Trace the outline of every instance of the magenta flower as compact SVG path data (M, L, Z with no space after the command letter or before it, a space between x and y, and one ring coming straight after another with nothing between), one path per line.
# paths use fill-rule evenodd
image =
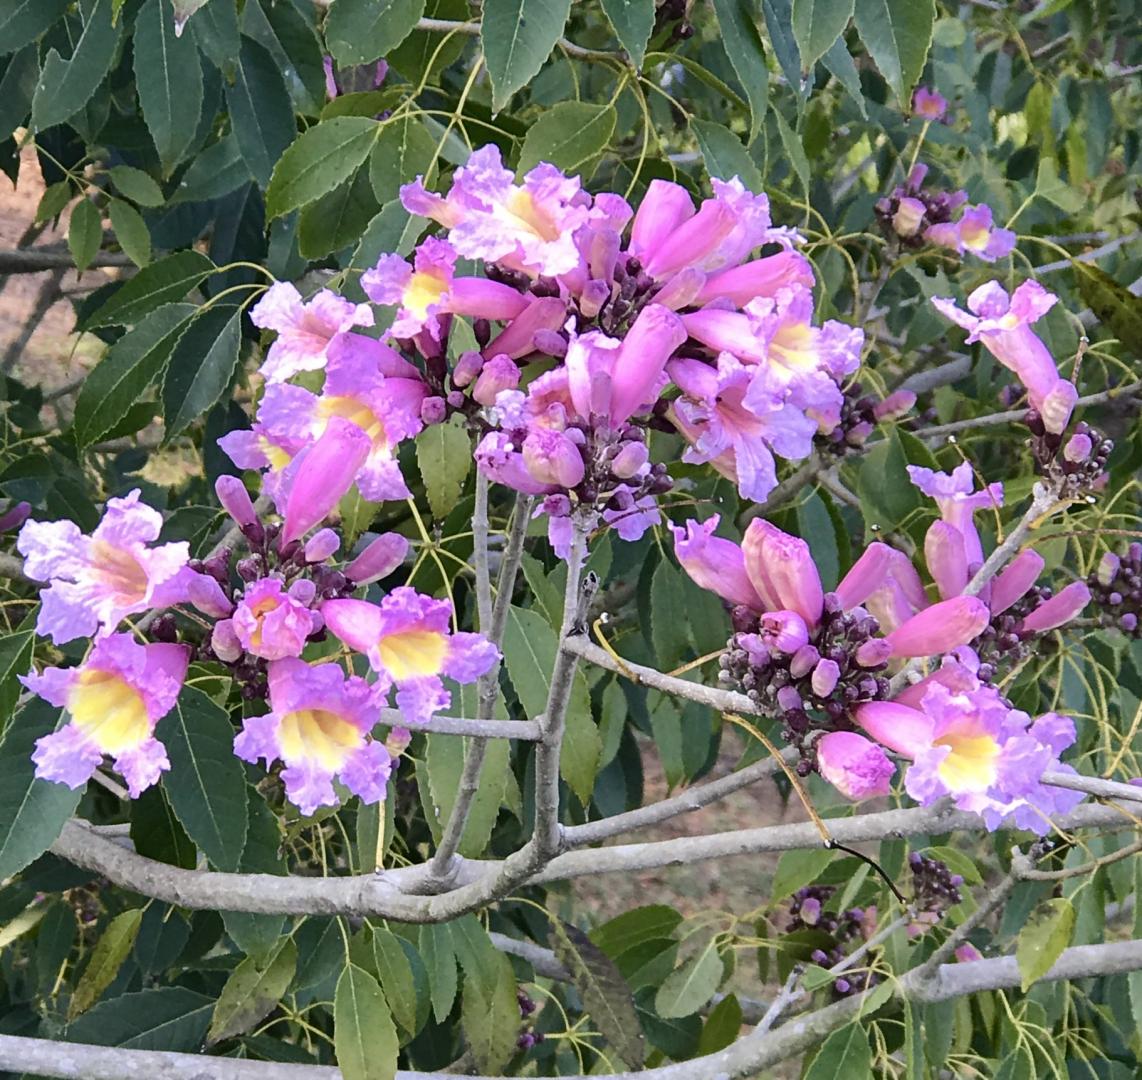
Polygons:
M329 630L348 646L367 656L372 666L384 679L384 686L396 685L396 703L409 724L427 724L434 713L448 707L451 699L441 680L442 675L461 683L473 682L493 666L499 656L498 650L480 634L450 632L451 602L426 597L407 587L397 587L377 605L354 599L327 600L320 608Z
M746 572L768 611L793 611L800 615L808 627L813 628L820 619L823 608L823 592L820 577L807 544L804 540L791 536L762 519L755 519L749 524L742 543L742 549Z
M1076 581L1066 586L1057 594L1041 603L1023 619L1020 629L1027 632L1044 633L1057 628L1077 617L1088 604L1091 598L1090 590L1084 581Z
M38 778L81 788L108 754L126 782L132 798L154 783L170 765L164 747L153 736L155 725L174 707L189 663L189 650L184 646L164 643L141 645L130 634L120 633L101 638L80 666L68 669L53 667L20 678L27 688L51 704L66 710L70 721L58 730L38 739L32 756Z
M899 627L928 605L929 601L922 582L910 559L903 553L881 542L873 542L864 551L837 587L836 593L844 611L863 606L876 618L883 632L890 632Z
M492 143L474 151L464 166L456 170L450 192L444 197L426 191L421 178L401 188L401 201L408 212L431 218L448 229L448 239L460 256L499 263L534 276L563 274L577 267L581 258L574 241L574 231L588 220L588 199L583 196L578 178L568 178L550 164L542 163L531 169L517 186L514 175L503 166L499 149Z
M993 262L1010 254L1014 249L1017 237L1012 230L994 227L992 209L984 203L976 206L967 206L957 222L942 222L931 225L924 231L924 238L931 242L962 254L969 253L987 262Z
M986 627L990 620L990 613L985 603L976 596L957 596L936 603L919 612L887 635L886 639L891 647L891 655L897 657L920 657L949 652L974 640Z
M904 779L906 792L923 806L952 795L958 807L981 814L992 830L1007 822L1043 835L1049 830L1049 815L1071 809L1082 799L1082 794L1049 788L1039 782L1045 770L1060 768L1058 754L1075 740L1074 726L1071 720L1051 713L1032 723L1026 713L1013 709L994 688L981 683L963 666L954 661L892 702L872 702L858 706L854 715L863 729L884 746L912 760Z
M268 351L260 370L268 382L281 382L303 371L320 370L326 366L329 345L355 326L373 326L373 313L368 304L353 304L329 290L321 290L310 301L304 301L292 283L276 282L250 311L251 321L259 328L275 330L278 336Z
M384 691L355 676L347 677L335 662L310 666L298 659L281 659L270 663L268 675L271 712L244 718L242 731L234 739L234 751L240 759L253 763L263 758L267 766L280 759L286 765L281 774L287 796L306 817L322 806L336 806L340 803L332 782L336 779L365 803L382 801L394 763L386 746L370 737L377 720Z
M185 542L148 546L161 533L162 515L140 501L140 492L137 488L124 497L107 501L103 518L90 537L83 535L73 521L26 522L17 537L17 548L25 557L25 573L34 580L49 582L49 587L41 591L41 606L37 619L37 631L59 645L80 637L111 634L126 616L183 601L184 580L181 572L189 560L189 545Z
M774 298L781 289L812 288L816 282L812 266L804 256L794 250L786 250L707 275L694 302L700 306L719 300L726 300L742 308L758 297Z
M282 546L300 538L329 515L356 480L370 453L371 442L367 434L355 424L338 416L332 416L319 440L296 457L283 475L283 488L286 492L281 541Z
M689 521L684 527L670 526L674 539L674 550L679 563L699 586L715 593L728 603L760 611L764 609L764 604L746 572L744 555L741 547L731 541L713 536L721 517L715 515L703 522Z
M437 237L428 237L418 246L412 266L398 254L382 255L375 267L361 275L362 288L374 303L398 306L399 310L389 332L395 338L411 338L425 329L439 341L440 327L436 316L449 313L502 321L510 320L522 312L528 301L518 291L504 284L478 277L454 277L453 270L457 255L451 244Z
M320 395L290 384L272 384L265 391L252 432L232 432L218 441L239 467L273 469L269 492L281 506L301 466L294 457L325 435L331 426L345 436L345 425L357 428L365 437L365 457L345 482L352 459L331 452L331 463L337 466L338 485L345 481L344 493L355 481L363 497L373 501L407 498L409 494L396 460L395 449L401 440L415 436L422 429L421 408L428 390L416 368L387 346L370 338L349 334L331 348L324 387ZM317 495L328 495L333 491L332 474L323 481L319 472L312 472ZM335 497L322 514L311 519L306 529L321 520L337 502Z
M981 286L970 294L967 301L968 311L961 310L950 298L933 298L932 303L945 316L968 331L968 343L980 341L1004 366L1013 371L1026 388L1031 405L1039 412L1048 431L1057 435L1065 430L1077 400L1077 391L1072 383L1060 377L1054 361L1046 347L1029 326L1049 311L1058 298L1034 281L1025 281L1009 295L998 282L992 281Z
M304 579L296 581L287 591L279 578L264 578L251 582L229 621L242 650L271 661L300 656L309 636L321 628L321 617L309 607L315 595L314 582Z
M948 101L934 89L922 86L915 89L912 99L912 114L922 119L933 122L937 122L945 118L948 106Z
M257 515L253 504L245 485L239 477L223 474L215 481L215 491L220 503L240 527L251 526L257 522Z
M532 298L520 314L516 317L493 339L483 351L483 356L488 359L500 355L506 355L513 360L525 357L537 351L536 339L538 334L557 331L567 321L567 303L557 297L541 296Z
M993 581L992 585L989 605L993 615L1000 615L1028 592L1045 566L1045 560L1031 548L1022 550Z
M396 533L384 533L374 538L344 569L345 576L355 585L366 585L388 576L403 562L408 552L409 544L406 538Z
M815 744L818 771L823 778L835 787L847 798L854 801L886 795L890 792L890 779L897 769L881 747L855 732L834 731L825 734Z
M727 181L712 179L713 197L704 201L696 213L684 188L664 181L654 181L633 221L630 251L642 260L645 271L657 280L665 280L687 266L709 273L738 265L755 249L772 239L789 244L796 235L772 228L768 199L765 195L751 193L736 176Z
M917 466L906 466L913 484L922 492L936 501L942 520L957 530L962 537L968 572L973 575L984 561L981 541L973 519L976 510L991 510L1003 506L1003 485L997 482L989 485L983 490L976 493L974 475L970 462L963 462L950 473L944 473Z
M683 357L670 362L667 373L685 395L674 402L671 412L672 421L690 445L683 454L683 461L709 464L735 482L742 497L761 503L777 485L775 455L792 461L809 457L818 424L799 409L774 396L769 398L767 409L756 398L749 409L743 402L756 374L756 368L742 364L729 352L720 353L716 369L703 362Z

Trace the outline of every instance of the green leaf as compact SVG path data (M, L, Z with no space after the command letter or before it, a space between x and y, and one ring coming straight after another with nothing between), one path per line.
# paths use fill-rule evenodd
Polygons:
M165 201L160 185L147 173L131 166L117 165L109 168L108 173L112 182L121 195L139 205L147 207L158 207L163 205Z
M493 110L497 112L505 106L512 95L536 75L562 35L571 7L571 0L484 0L480 37L493 93Z
M197 308L187 304L168 304L147 316L136 326L116 342L87 377L76 400L74 430L77 445L84 448L102 439L132 408L154 380L159 377L177 342Z
M102 221L100 213L93 203L87 198L81 198L73 208L69 220L67 240L70 252L78 270L82 271L88 267L98 252L102 242Z
M301 211L298 232L299 251L306 259L317 259L346 247L356 241L380 208L374 194L367 165L363 163L351 178L332 191L304 207Z
M454 420L447 423L430 425L416 438L417 461L428 501L436 520L443 521L456 506L472 461L470 436L461 424Z
M517 171L524 172L541 162L551 163L568 174L577 173L585 180L590 179L614 132L618 114L613 106L568 101L559 103L545 112L530 128L524 140Z
M162 385L163 415L168 439L180 433L212 407L228 389L239 361L242 309L236 306L220 304L204 310L195 318L178 342L167 365Z
M330 52L341 65L363 64L385 56L407 37L424 13L426 0L337 0L331 6L325 26L325 37Z
M633 66L640 71L644 63L648 41L653 33L656 12L654 0L602 0L602 7L620 43L630 57Z
M192 36L177 34L171 0L148 0L137 15L133 43L136 85L143 116L167 176L184 157L195 138L203 101L203 78L197 47Z
M931 43L935 18L934 0L855 0L855 23L860 36L880 71L895 93L902 108L909 107L913 88L923 70Z
M39 224L52 219L59 215L70 200L72 193L71 184L65 180L48 186L45 190L38 203L33 223Z
M857 107L862 117L867 119L867 110L857 67L842 36L827 51L822 58L823 64L830 73L837 78Z
M799 50L792 31L792 11L791 0L762 0L761 5L773 50L783 73L792 88L801 92L794 94L799 103L808 92L803 86Z
M196 157L182 176L177 189L168 201L171 206L182 203L204 201L228 194L251 180L250 170L242 155L236 135L232 131L223 138L210 146ZM231 123L235 123L235 114L231 109Z
M256 40L243 35L231 82L227 83L225 93L234 142L249 172L263 191L270 182L274 166L295 138L296 126L288 89L280 69L270 52ZM193 162L182 183L189 186L198 179L194 174L205 153Z
M63 60L56 48L50 48L44 60L32 105L32 129L38 132L63 122L86 106L110 69L118 47L123 25L112 25L110 0L97 0L90 8L80 37L69 59Z
M712 1054L727 1047L737 1040L743 1023L742 1008L735 994L729 993L708 1014L699 1042L698 1055Z
M831 48L843 32L853 14L855 0L792 0L792 29L799 48L803 70L810 73L819 59Z
M1137 357L1142 357L1142 298L1136 296L1099 267L1073 260L1072 265L1080 296L1104 325L1123 343L1124 347Z
M163 784L175 813L188 834L219 870L235 871L242 855L247 833L247 797L244 770L233 752L234 730L228 714L201 691L189 686L183 688L175 707L156 727L156 736L167 749L172 768L163 777Z
M670 906L659 904L640 907L626 912L593 929L589 935L592 941L612 957L617 959L621 954L647 941L670 938L682 921L682 915Z
M745 186L757 192L762 186L759 172L738 137L721 124L692 117L690 124L691 130L697 140L709 177L728 180L735 176L739 177Z
M0 638L0 733L11 720L19 697L23 689L17 678L27 673L32 664L35 636L33 630L20 630Z
M0 55L14 52L36 39L57 21L70 4L70 0L6 0L0 7Z
M350 962L338 979L334 1000L334 1043L337 1060L343 1080L392 1080L396 1073L399 1042L387 1002L376 980L365 970Z
M889 429L885 439L868 450L861 464L857 482L857 492L860 497L863 515L867 526L877 525L883 530L892 531L922 503L917 489L911 484L907 471L908 460L897 432L894 427Z
M149 264L151 256L151 238L146 224L139 212L127 202L119 199L111 199L109 205L109 214L111 225L117 240L124 253L140 268Z
M248 1031L268 1015L277 1005L288 988L296 970L297 949L292 939L286 937L264 963L259 963L254 957L248 957L235 968L223 987L215 1006L207 1038L208 1046Z
M805 1074L804 1080L840 1080L844 1078L864 1078L872 1075L872 1061L867 1032L860 1024L855 1023L832 1032L822 1045Z
M443 1023L451 1011L458 987L456 954L453 946L452 931L449 924L422 924L419 934L419 951L428 974L433 1013L438 1023Z
M503 654L509 677L528 717L535 718L546 709L549 684L557 649L557 634L539 612L511 606L503 640ZM591 715L590 704L585 677L580 670L573 681L566 712L566 724L560 764L561 775L584 805L589 801L594 785L601 748L601 740Z
M416 1034L416 988L411 966L405 951L400 942L392 932L382 927L373 926L372 942L374 958L381 988L396 1022L410 1035Z
M69 1003L68 1019L73 1019L88 1010L114 981L123 963L131 953L142 919L143 909L131 909L120 914L109 923L92 952Z
M68 1026L63 1036L66 1041L141 1050L200 1051L214 1006L214 999L182 987L161 987L125 994L100 1003Z
M132 325L143 316L164 304L181 299L215 269L213 262L199 252L188 250L175 253L151 264L128 281L84 322L82 330L111 325Z
M428 172L436 153L436 140L429 134L420 118L414 115L405 114L385 124L370 155L369 174L375 196L378 202L385 204L398 197L401 186Z
M73 790L64 785L35 778L35 766L31 759L37 739L54 732L62 711L35 697L13 717L0 741L0 880L8 878L42 855L57 838L78 804L83 788Z
M376 121L363 117L338 117L312 126L292 143L276 163L266 194L266 211L269 218L278 217L319 198L352 176L369 154L382 126Z
M685 1017L696 1013L716 992L724 974L724 964L712 940L702 951L670 974L658 989L655 999L655 1009L661 1017L668 1019Z
M611 958L578 928L552 915L550 922L552 933L551 945L557 958L567 970L591 1018L626 1067L637 1070L642 1068L646 1056L645 1039L636 1011L631 991Z
M833 852L826 850L811 850L784 852L780 857L771 888L771 899L776 903L788 898L795 891L817 879L832 860Z
M520 1013L516 981L511 963L503 953L493 950L491 956L492 978L487 982L469 977L465 978L461 1002L461 1023L468 1046L474 1057L478 1071L483 1074L500 1075L516 1052Z
M746 92L750 107L750 123L749 144L753 143L759 132L768 104L768 70L765 51L757 23L756 6L745 0L714 0L714 6L721 34L720 41L741 84Z
M1071 940L1075 925L1075 910L1070 901L1063 897L1048 899L1040 905L1018 935L1016 950L1016 958L1021 978L1021 989L1025 992L1050 969Z
M775 109L772 114L777 127L780 140L791 165L806 192L808 191L810 176L810 167L801 138L791 127L779 110Z
M197 860L197 850L175 815L160 784L147 789L131 803L130 837L137 853L150 859L193 870Z
M241 856L236 867L239 872L283 875L286 871L279 854L281 838L277 817L255 791L247 791L247 828ZM279 942L282 934L283 918L277 915L222 911L222 917L226 932L238 947L248 955L263 959L271 954Z

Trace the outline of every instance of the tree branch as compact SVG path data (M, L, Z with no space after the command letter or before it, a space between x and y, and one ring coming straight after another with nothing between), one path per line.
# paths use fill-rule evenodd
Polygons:
M127 1049L0 1034L0 1068L18 1073L69 1080L151 1080L155 1076L200 1080L338 1080L342 1073L334 1067L286 1064L184 1053ZM828 1033L855 1019L864 1005L864 995L854 995L770 1031L759 1028L723 1050L702 1057L633 1073L593 1073L594 1080L692 1080L696 1077L746 1078L818 1045ZM1019 987L1022 980L1015 956L944 965L923 979L918 970L905 974L897 983L897 997L920 1002L939 1002L978 992ZM1131 972L1142 968L1142 939L1067 948L1040 981L1072 980ZM397 1070L395 1080L439 1080L447 1074ZM462 1077L458 1080L484 1080L479 1077ZM582 1075L565 1080L588 1080Z
M74 260L69 252L32 249L0 249L0 274L26 274L58 269L66 270L75 268ZM130 267L135 264L124 254L113 252L99 252L89 264L89 268L104 267Z
M510 602L519 568L533 499L523 495L517 496L512 522L498 578L496 600L492 605L488 563L487 476L477 469L476 509L473 518L474 548L480 628L497 648L501 646ZM431 877L442 884L447 882L479 784L479 779L487 747L486 739L478 736L468 746L454 804L431 862ZM500 661L477 681L478 702L477 723L490 725L504 723L491 720L498 694ZM529 720L532 742L541 738L540 723ZM434 720L433 731L442 730Z

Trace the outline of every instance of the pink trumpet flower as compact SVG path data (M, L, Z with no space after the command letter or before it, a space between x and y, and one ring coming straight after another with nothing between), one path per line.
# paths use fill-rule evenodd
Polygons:
M156 782L170 764L163 746L154 736L155 725L173 708L185 678L190 654L186 646L165 643L139 644L131 634L121 633L101 638L83 663L73 668L50 667L20 678L25 686L52 705L66 709L68 724L37 740L33 756L37 777L76 788L85 784L107 754L113 759L117 771L125 778L132 799Z
M327 517L352 486L371 449L371 440L361 428L347 420L335 416L331 418L324 434L298 458L286 502L281 540L283 545L299 538Z
M835 787L848 799L855 801L886 795L890 792L890 782L896 768L882 748L858 733L845 731L835 731L824 734L815 745L819 772L823 778Z

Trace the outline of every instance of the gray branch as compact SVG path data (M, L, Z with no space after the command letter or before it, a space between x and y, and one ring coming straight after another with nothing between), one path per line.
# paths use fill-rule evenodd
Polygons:
M18 1073L69 1080L150 1080L154 1075L184 1080L337 1080L342 1074L335 1067L285 1064L175 1052L136 1050L0 1034L0 1068ZM748 1077L818 1045L826 1035L858 1017L865 997L856 994L770 1031L759 1028L715 1054L633 1073L592 1074L596 1080L692 1080L696 1077L724 1077L729 1080ZM921 975L919 970L905 974L897 984L897 996L919 1002L945 1001L978 992L1019 987L1022 979L1014 955L940 966L934 973ZM1041 981L1072 980L1126 973L1142 969L1142 939L1066 948ZM439 1080L446 1074L397 1070L396 1080ZM456 1080L485 1080L471 1075ZM566 1080L588 1080L581 1075Z

